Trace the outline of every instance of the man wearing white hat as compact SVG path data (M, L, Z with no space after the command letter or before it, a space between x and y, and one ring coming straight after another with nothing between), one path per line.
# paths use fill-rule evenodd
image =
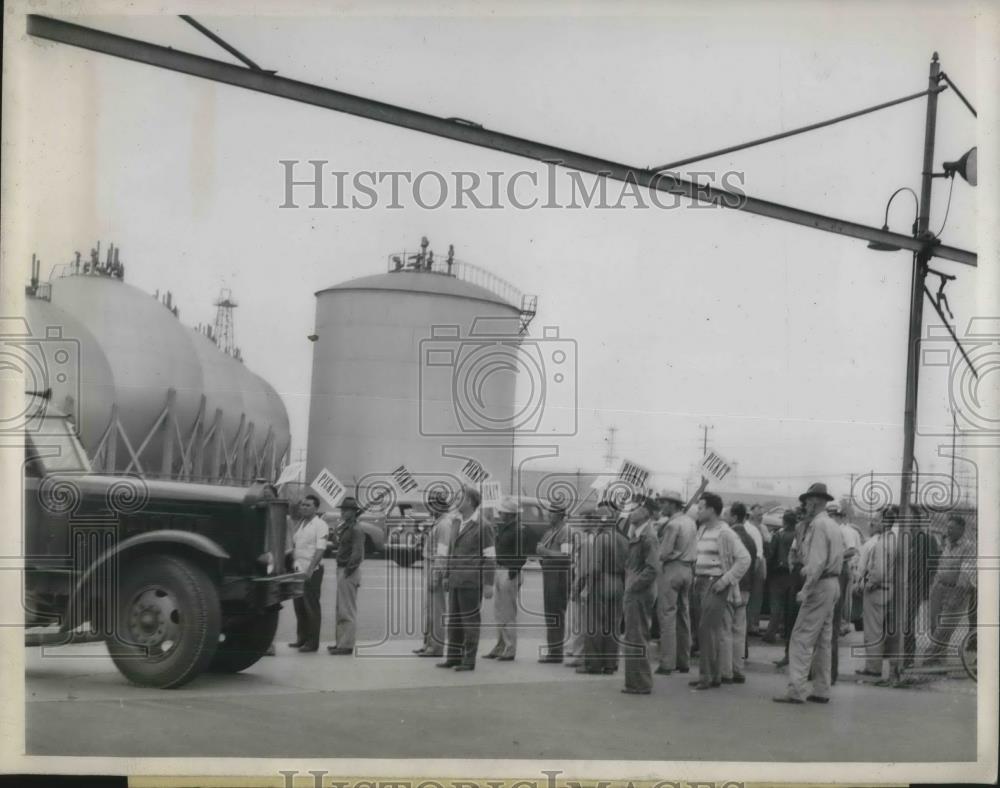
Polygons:
M505 496L496 508L497 518L495 529L496 571L494 577L494 603L498 640L496 646L483 657L503 661L515 660L517 642L516 625L519 590L522 578L521 571L526 560L523 550L524 538L518 520L518 504L512 496Z
M787 694L773 698L775 702L800 704L806 701L828 703L831 680L831 646L835 607L840 591L840 577L843 563L844 543L840 527L825 513L825 504L833 500L824 483L814 483L799 498L805 508L806 519L798 552L803 562L801 572L805 584L795 597L801 604L789 641L789 681ZM811 669L813 682L813 693L806 693Z

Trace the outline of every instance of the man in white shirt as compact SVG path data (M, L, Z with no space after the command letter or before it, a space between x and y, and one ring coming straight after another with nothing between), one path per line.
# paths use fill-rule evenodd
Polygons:
M321 620L320 594L324 570L321 562L327 545L328 527L318 514L319 500L315 495L309 494L298 504L299 518L290 536L290 551L294 570L305 574L304 594L293 601L297 620L297 640L289 645L302 653L312 653L318 651Z
M425 535L423 563L425 586L423 627L424 631L424 643L414 653L422 657L440 657L444 655L446 639L446 595L444 584L448 547L454 520L458 517L457 513L449 511L450 504L446 493L435 491L430 494L427 504L429 512L435 519Z
M863 606L863 623L866 657L864 669L855 671L859 675L880 678L883 672L883 661L887 644L886 615L893 601L892 575L897 549L895 526L899 511L897 505L891 505L882 510L879 520L872 522L873 535L863 547L864 564L861 569L861 580L864 589Z

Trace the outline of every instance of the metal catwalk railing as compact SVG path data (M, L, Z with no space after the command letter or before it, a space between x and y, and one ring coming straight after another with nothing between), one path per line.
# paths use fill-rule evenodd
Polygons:
M403 272L433 274L451 276L481 287L498 296L517 308L521 308L523 301L523 292L507 281L476 265L452 258L436 257L432 254L419 249L415 251L404 251L387 255L387 269L390 273Z

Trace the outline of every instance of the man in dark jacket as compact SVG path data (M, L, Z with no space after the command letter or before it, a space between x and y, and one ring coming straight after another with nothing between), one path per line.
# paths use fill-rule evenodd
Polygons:
M655 503L647 498L630 516L624 592L625 640L624 644L625 682L623 693L649 695L652 688L652 673L647 654L656 580L659 572L658 545L655 532L651 525L651 515L656 509Z
M461 671L474 671L480 633L482 596L491 599L493 595L495 556L494 534L492 528L483 521L480 510L481 497L477 489L463 488L462 500L458 508L459 519L451 536L444 579L448 595L447 658L436 666Z
M344 498L340 505L342 519L337 531L337 588L336 611L336 645L327 647L330 655L346 655L353 654L356 638L357 610L357 592L361 579L360 566L364 559L364 534L358 523L359 507L355 498L349 496Z
M794 599L793 581L789 559L789 552L795 537L795 527L797 520L794 510L789 509L783 513L781 530L774 533L767 545L769 604L769 618L767 630L762 640L768 643L774 643L780 630L786 639L792 628L786 624L787 611L791 606Z
M516 624L519 593L522 577L521 571L526 559L522 549L524 537L518 518L518 504L512 496L507 496L498 504L495 540L497 570L495 574L494 593L494 606L498 635L498 644L483 658L509 662L516 658Z
M543 585L543 600L547 634L547 653L538 660L543 663L562 663L565 634L565 617L569 588L569 577L571 570L571 543L569 529L565 519L566 511L564 505L554 502L549 506L549 528L538 543L536 551L540 557Z
M622 615L622 601L628 545L626 538L615 529L615 512L604 506L584 515L588 528L587 538L581 548L580 563L575 580L575 591L579 596L583 613L584 633L583 665L576 668L577 673L600 674L612 674L617 671L619 642L618 625Z

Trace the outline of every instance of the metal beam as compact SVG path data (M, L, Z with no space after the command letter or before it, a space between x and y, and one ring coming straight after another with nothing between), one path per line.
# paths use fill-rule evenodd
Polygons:
M974 267L978 258L973 252L920 240L904 235L791 207L696 183L688 180L489 130L463 120L443 118L271 74L37 15L27 15L27 32L33 36L307 104L361 117L465 143L584 172L707 203L862 240L881 242Z

